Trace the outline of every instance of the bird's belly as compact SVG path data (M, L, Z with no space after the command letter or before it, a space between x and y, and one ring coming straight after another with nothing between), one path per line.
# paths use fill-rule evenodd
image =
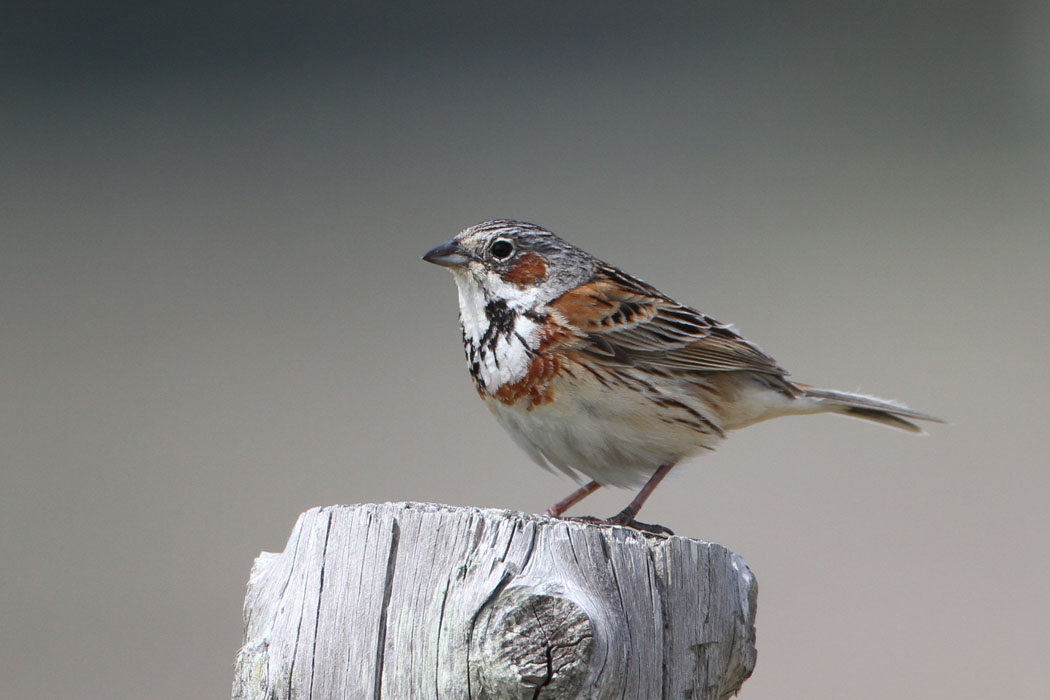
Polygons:
M649 396L617 386L609 387L593 382L558 381L552 388L553 401L529 405L526 400L509 405L488 397L486 402L500 423L523 449L541 466L557 469L579 480L581 475L605 485L633 487L643 484L660 465L676 462L705 448L712 448L722 439L718 428L701 424L696 417L700 412L691 408L656 403Z

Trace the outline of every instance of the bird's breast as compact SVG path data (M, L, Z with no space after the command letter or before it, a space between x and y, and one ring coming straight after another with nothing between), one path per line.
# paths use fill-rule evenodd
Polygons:
M461 323L465 353L469 369L479 391L484 394L516 398L532 391L537 383L554 371L554 367L540 350L542 333L541 319L511 308L504 301L491 300L480 304L461 304Z

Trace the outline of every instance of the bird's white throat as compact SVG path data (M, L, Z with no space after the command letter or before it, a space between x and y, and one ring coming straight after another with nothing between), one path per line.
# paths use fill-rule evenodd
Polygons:
M524 294L516 288L514 296L505 296L507 289L495 290L494 296L488 296L471 273L458 271L453 274L457 286L460 310L460 321L468 351L473 347L474 359L478 364L477 377L485 391L494 392L505 384L520 380L527 374L530 362L530 351L538 345L540 326L520 313L523 303L534 301L536 295ZM493 328L493 321L487 308L493 299L508 299L506 307L511 317L511 324L504 332Z

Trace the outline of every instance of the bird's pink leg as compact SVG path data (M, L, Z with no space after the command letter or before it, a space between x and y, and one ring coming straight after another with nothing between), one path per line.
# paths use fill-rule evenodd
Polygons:
M573 492L569 495L546 510L544 514L551 517L559 517L568 509L601 487L599 483L595 481L591 481Z
M650 525L637 522L635 518L640 509L652 492L674 466L674 462L659 467L650 478L631 502L618 514L605 521L612 524L624 525L647 531L672 534L670 530L658 525Z

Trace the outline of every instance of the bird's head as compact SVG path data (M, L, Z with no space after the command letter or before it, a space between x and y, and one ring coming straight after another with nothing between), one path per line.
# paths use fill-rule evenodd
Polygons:
M512 308L526 310L550 301L590 278L600 264L595 258L537 225L520 221L503 219L488 221L468 228L449 241L434 248L423 256L423 260L446 267L454 274L461 295L481 295L485 301L503 300Z

